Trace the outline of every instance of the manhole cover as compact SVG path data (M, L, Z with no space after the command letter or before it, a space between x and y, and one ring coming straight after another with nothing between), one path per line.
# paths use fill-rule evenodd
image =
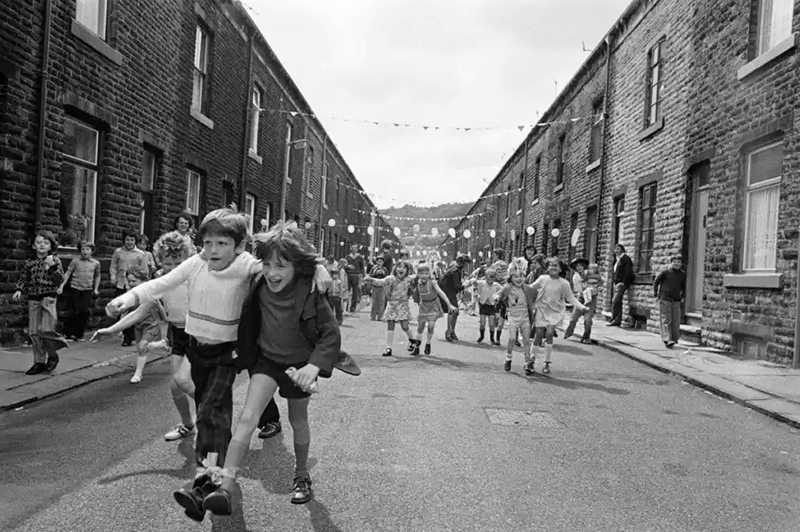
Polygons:
M516 410L506 409L484 408L490 422L494 424L506 426L524 426L542 428L562 428L565 426L547 412Z

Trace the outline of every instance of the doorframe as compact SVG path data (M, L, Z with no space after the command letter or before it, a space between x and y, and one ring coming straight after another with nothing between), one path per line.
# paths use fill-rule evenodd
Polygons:
M710 183L700 186L698 182L698 169L704 165L708 165L709 178L710 182L711 157L696 158L686 169L685 202L682 254L686 259L687 269L687 288L690 281L694 290L694 269L699 266L694 259L693 252L696 245L695 240L696 236L693 231L696 215L696 198L698 193L709 188ZM691 313L689 307L692 294L687 293L684 299L683 312L685 322L687 313ZM703 273L703 287L705 278L705 273Z

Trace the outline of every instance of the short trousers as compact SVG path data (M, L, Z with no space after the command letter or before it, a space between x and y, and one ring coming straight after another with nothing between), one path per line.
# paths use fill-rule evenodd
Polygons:
M143 327L135 326L134 329L135 337L135 341L137 344L142 341L151 342L161 339L161 328L158 324L156 325L151 325L147 327Z
M519 317L515 316L508 316L507 322L509 326L513 326L520 330L525 327L530 328L530 321L528 316Z
M168 337L172 355L181 356L185 356L187 355L190 343L190 336L186 333L184 328L178 327L172 324L169 324L168 331Z
M481 303L479 306L479 315L484 316L492 316L496 315L497 311L496 305L492 304L485 304Z
M288 399L300 399L310 397L310 395L295 385L291 378L284 372L290 367L301 368L307 364L307 362L296 364L288 365L273 361L267 358L262 353L258 358L253 368L249 370L249 375L260 374L266 375L275 380L278 385L279 396Z

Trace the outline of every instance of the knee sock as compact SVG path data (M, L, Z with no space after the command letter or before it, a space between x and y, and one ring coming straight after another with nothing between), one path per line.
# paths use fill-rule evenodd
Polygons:
M531 345L531 353L532 359L535 359L539 354L539 349L537 346L533 345Z
M545 347L545 362L550 362L551 360L552 351L553 347L553 344L546 344Z
M146 354L142 354L137 357L135 373L135 375L141 376L143 372L143 370L147 360L147 356Z
M307 466L310 444L311 443L295 443L294 446L296 460L295 477L309 477L308 464Z
M193 427L194 423L191 413L189 398L185 392L179 386L174 380L171 383L171 389L173 401L180 415L182 423L188 428Z
M433 336L434 336L434 329L429 329L427 333L427 344L431 344Z

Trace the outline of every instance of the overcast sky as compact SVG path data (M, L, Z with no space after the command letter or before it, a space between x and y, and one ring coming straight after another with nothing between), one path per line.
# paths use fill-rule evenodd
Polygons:
M556 81L561 90L588 55L582 48L594 49L631 0L243 0L253 18L359 180L379 209L410 203L424 205L476 200L530 130L519 131L515 126L534 124L555 98ZM508 125L506 130L463 131L394 127L393 123L466 128ZM385 122L386 126L345 121L341 118Z

